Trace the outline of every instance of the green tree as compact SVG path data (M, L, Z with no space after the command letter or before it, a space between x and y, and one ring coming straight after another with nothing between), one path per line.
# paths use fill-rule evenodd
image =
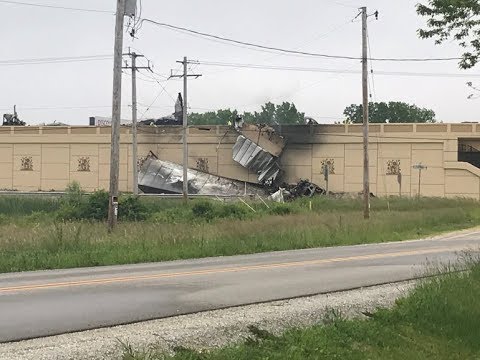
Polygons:
M280 105L276 105L268 101L266 104L262 105L260 113L256 111L252 113L248 112L243 113L242 115L245 121L251 123L275 125L274 124L305 124L305 114L298 111L293 103L284 102ZM239 114L237 110L227 109L202 113L193 113L189 114L189 124L194 125L224 125L234 121L238 114Z
M192 113L188 114L188 123L192 125L207 125L216 124L217 119L216 116L216 112L208 112L204 113Z
M305 114L298 111L294 104L288 102L284 102L280 105L276 105L268 101L266 104L262 106L262 112L255 112L251 120L246 117L245 118L246 121L250 120L251 122L271 125L280 124L289 124L293 125L298 124L305 124Z
M460 62L460 67L465 69L470 68L477 64L480 58L480 0L428 0L427 4L417 4L417 11L418 14L427 18L427 29L419 29L418 33L421 38L433 38L436 44L441 44L450 39L458 42L461 47L465 49Z
M277 105L276 110L276 121L280 124L305 124L305 114L298 111L293 103L284 102L280 105Z
M234 120L238 114L237 110L223 109L225 110L212 111L204 113L193 113L189 114L188 122L192 125L225 125Z
M276 122L276 105L270 102L268 102L260 108L263 110L260 112L255 112L254 115L254 121L255 123L268 124L275 124Z
M433 110L427 109L401 102L391 102L387 103L383 102L369 102L369 121L372 123L432 123L436 122L435 117L435 113ZM345 108L344 113L346 119L345 123L363 123L363 105L353 104Z

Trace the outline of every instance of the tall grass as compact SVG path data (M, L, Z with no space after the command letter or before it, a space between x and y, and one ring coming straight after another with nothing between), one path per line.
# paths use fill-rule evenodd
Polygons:
M305 329L291 329L278 338L261 329L251 328L252 336L245 344L235 345L223 349L199 353L192 350L180 349L173 357L157 351L138 352L131 348L124 354L123 360L216 360L225 359L238 360L261 359L335 359L356 360L364 359L379 360L388 359L399 360L412 359L459 360L480 358L480 307L477 302L480 297L480 263L476 262L467 273L448 273L423 283L404 299L399 300L394 308L389 310L380 310L370 316L368 320L348 320L338 316L328 323Z
M371 220L366 222L359 211L302 212L286 215L265 215L244 220L221 219L187 222L166 221L163 217L158 221L120 223L115 232L109 234L103 222L73 222L57 223L40 220L27 223L5 223L0 226L0 272L133 263L254 253L271 251L392 241L420 237L432 233L463 228L479 224L480 217L475 207L463 207L435 208L427 210L377 211Z
M52 196L0 196L0 215L9 216L20 216L29 215L36 212L45 212L52 213L58 210L60 206L60 198Z

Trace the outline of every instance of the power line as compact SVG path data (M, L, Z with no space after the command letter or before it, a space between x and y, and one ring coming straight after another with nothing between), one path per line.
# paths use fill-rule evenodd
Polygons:
M345 74L338 74L338 73L326 77L326 78L319 81L316 81L307 85L303 86L300 87L290 92L289 92L288 96L292 99L293 95L304 91L308 89L316 86L322 83L325 83L325 81L337 79L342 77ZM245 107L249 108L254 105L258 106L263 104L259 102L254 103L242 104L241 107ZM270 101L279 99L283 97L285 97L285 95L279 95L281 96L270 97L269 99ZM351 69L357 65L355 64L351 65L350 65L349 69Z
M169 79L168 78L165 80L161 80L161 81L156 78L156 77L151 74L145 74L143 75L147 75L157 83L163 90L172 100L172 101L176 102L176 99L167 91L165 86L162 83L162 82L166 84L167 83Z
M145 104L145 103L138 102L138 105L143 107L146 108L151 107L149 108L164 109L169 109L173 107L170 105L162 105L164 106L157 105L157 106Z
M9 4L27 6L36 7L66 10L84 12L104 13L108 14L115 15L115 12L113 11L97 9L80 8L68 7L53 5L41 4L16 1L6 0L0 0L0 3L4 3Z
M63 60L78 59L91 58L95 58L112 57L112 55L106 54L104 55L94 55L80 56L60 57L56 57L34 58L13 59L5 60L0 60L0 64L6 63L19 62L41 61L48 61Z
M89 56L63 57L50 57L40 58L18 59L0 60L0 66L7 66L30 65L48 64L61 63L79 62L92 61L97 61L110 60L114 57L111 55L91 55Z
M324 33L322 33L316 36L312 39L307 41L302 42L300 45L295 48L295 50L301 49L304 46L318 40L323 38L335 32L342 30L347 26L351 24L352 22L353 21L349 20L332 28L328 31ZM280 53L274 53L274 55L266 58L261 61L269 61L278 57L287 55L288 54ZM212 72L208 73L209 77L211 75L215 75L227 72L231 70L221 70L221 71ZM236 70L232 70L231 71L235 71ZM270 53L272 52L267 52Z
M105 108L111 108L111 105L95 105L91 106L62 106L56 107L58 106L46 107L26 107L23 108L19 106L16 107L21 111L27 111L48 110L71 110L84 109ZM6 111L11 110L11 108L2 108L0 111ZM124 107L128 107L128 105L124 105Z
M140 21L143 22L147 22L159 26L195 35L233 44L271 51L295 55L317 57L334 59L355 60L361 61L362 57L324 54L303 51L287 49L263 45L253 43L229 38L217 35L207 33L161 22L145 18ZM446 57L444 58L369 58L368 60L374 61L397 62L418 62L441 61L446 61L459 60L462 58L456 57Z
M374 63L370 62L370 67L371 77L370 76L369 79L371 78L372 85L373 97L373 101L376 102L376 95L375 82L374 75L373 64ZM367 32L367 37L368 51L371 57L371 52L370 39L368 29Z
M349 8L358 9L358 6L349 5L339 1L334 0L330 1L334 4L344 7Z
M146 107L142 114L142 115L138 118L143 119L147 112L151 111L150 110L158 99L164 92L175 102L177 101L170 95L166 89L166 88L161 82L156 79L155 79L158 85L160 85L161 89L157 94L149 106ZM169 80L165 81L166 82Z
M198 61L197 63L201 65L219 67L226 67L250 69L271 70L288 71L311 72L328 73L351 74L360 74L361 70L341 69L334 69L310 67L281 66L258 64L229 63L208 61ZM444 73L422 72L411 72L389 71L376 71L375 74L378 75L390 76L431 77L463 78L480 77L479 73L472 74L456 73Z

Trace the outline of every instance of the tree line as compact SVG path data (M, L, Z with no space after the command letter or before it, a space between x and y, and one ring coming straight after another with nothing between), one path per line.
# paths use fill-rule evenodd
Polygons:
M305 124L309 121L304 112L299 112L294 103L284 102L281 104L276 104L269 102L261 106L261 111L239 113L236 109L223 109L201 113L193 113L189 114L189 124L194 125L224 125L231 124L238 115L242 116L245 121L249 123L276 125L284 124L287 125L294 125ZM369 105L369 119L371 123L405 123L409 122L422 123L435 123L435 112L432 110L401 102L371 102ZM345 117L340 123L363 123L363 105L352 104L346 107L343 113Z

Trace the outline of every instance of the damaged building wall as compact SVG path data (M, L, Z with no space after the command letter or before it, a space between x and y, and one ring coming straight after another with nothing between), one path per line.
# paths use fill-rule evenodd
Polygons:
M480 124L375 124L370 127L371 190L376 195L397 195L400 191L398 180L401 173L401 195L416 196L418 189L418 172L411 167L420 162L429 167L422 174L422 194L426 196L465 196L480 199L480 169L466 163L458 162L458 139L480 139ZM69 181L78 180L86 190L108 189L110 146L110 127L1 127L0 132L0 189L37 191L64 190ZM361 125L309 125L305 126L284 126L275 129L286 138L287 144L279 160L288 182L296 182L300 179L309 179L320 186L325 187L323 169L326 165L329 169L329 189L338 192L357 192L362 190L362 140ZM239 135L234 129L221 126L206 126L189 128L189 167L243 181L257 182L257 174L250 172L232 159L232 149ZM182 164L181 128L166 126L139 129L139 163L152 150L160 159ZM131 135L129 127L121 127L120 190L131 191Z

